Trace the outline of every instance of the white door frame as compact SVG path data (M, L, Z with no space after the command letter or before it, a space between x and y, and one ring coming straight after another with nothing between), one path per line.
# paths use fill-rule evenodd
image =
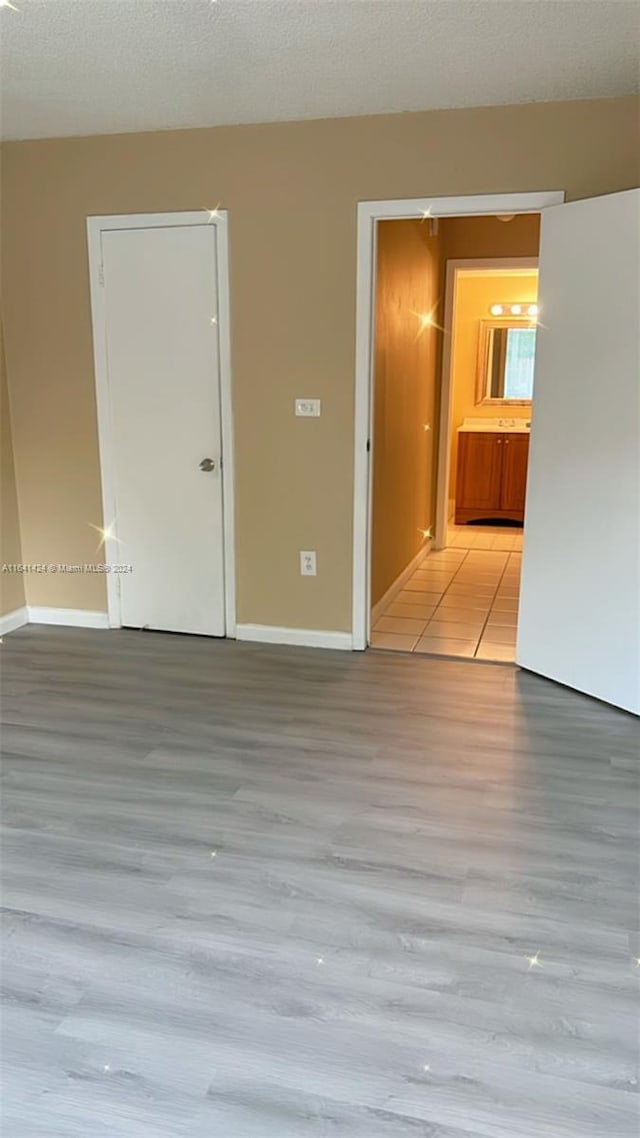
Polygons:
M370 626L371 542L373 427L373 355L376 248L377 222L382 220L531 213L537 213L549 206L564 203L565 191L546 191L531 193L513 193L358 202L357 227L356 351L355 394L352 619L353 649L364 650L368 645Z
M221 418L223 540L226 637L236 637L233 426L231 373L228 253L228 211L216 209L169 213L97 216L87 217L87 230L99 449L102 492L105 562L113 564L123 560L117 539L117 519L115 489L114 448L111 424L106 336L106 317L102 249L102 232L113 230L213 225L216 231L217 315ZM109 628L122 627L117 575L106 574Z
M452 340L457 280L461 271L480 271L513 276L520 272L529 272L538 268L538 258L513 257L509 258L456 259L447 260L446 270L445 299L443 325L444 330L440 386L440 404L437 439L436 511L433 549L445 549L447 536L451 449L451 427L453 403L452 362Z

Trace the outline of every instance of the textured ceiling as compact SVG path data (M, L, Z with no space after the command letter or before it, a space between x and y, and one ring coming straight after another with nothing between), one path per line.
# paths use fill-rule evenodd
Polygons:
M1 9L2 121L4 138L34 138L324 117L618 95L632 92L637 84L640 17L639 0L10 0L20 10Z

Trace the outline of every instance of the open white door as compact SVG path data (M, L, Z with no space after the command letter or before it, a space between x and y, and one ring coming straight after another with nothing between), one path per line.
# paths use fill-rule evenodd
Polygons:
M640 411L639 270L640 190L551 207L543 211L539 268L540 326L538 333L517 655L517 662L523 667L629 711L640 712L640 477Z

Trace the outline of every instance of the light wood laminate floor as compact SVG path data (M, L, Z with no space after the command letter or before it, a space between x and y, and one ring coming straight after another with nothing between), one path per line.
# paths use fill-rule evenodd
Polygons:
M380 653L355 654L253 645L150 633L28 627L4 638L3 664L4 1127L8 1138L636 1138L638 1121L638 729L636 720L516 669Z

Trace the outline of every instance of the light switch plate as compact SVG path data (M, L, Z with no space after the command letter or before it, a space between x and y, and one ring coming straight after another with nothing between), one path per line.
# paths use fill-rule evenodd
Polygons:
M299 417L319 417L321 414L321 400L309 398L296 398L295 403L295 415Z

